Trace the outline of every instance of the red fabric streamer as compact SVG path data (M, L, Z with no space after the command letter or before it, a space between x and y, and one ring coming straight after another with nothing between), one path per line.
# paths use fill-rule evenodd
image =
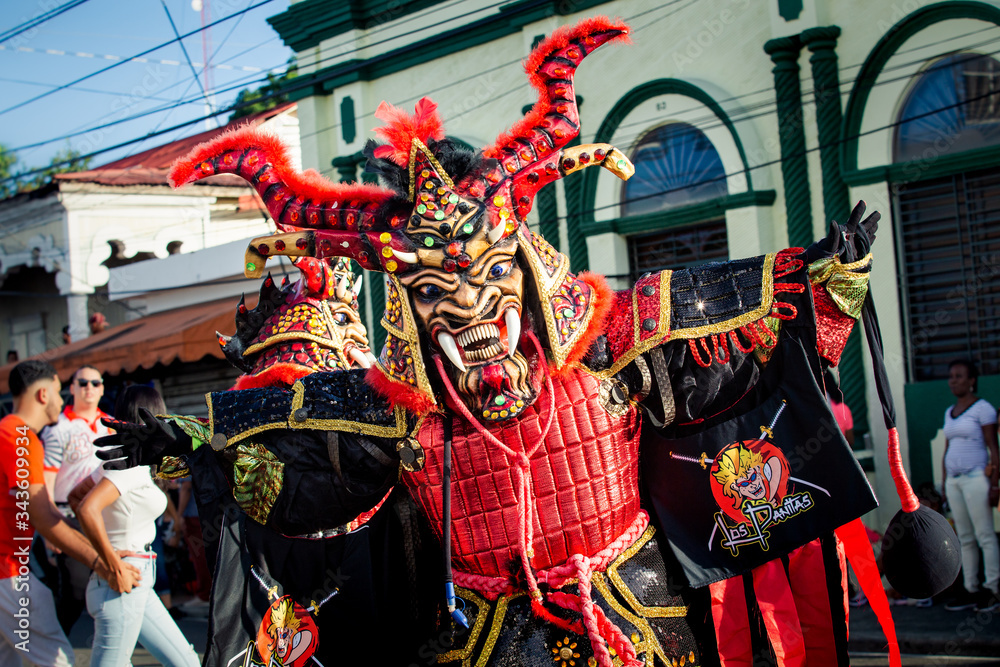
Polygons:
M846 555L858 579L859 583L880 623L888 643L890 667L901 667L901 657L891 612L871 545L864 527L860 519L856 519L836 529L835 534L843 543Z
M802 630L792 591L781 560L776 559L752 570L755 594L772 647L779 667L804 667L806 663L806 653Z
M714 624L721 667L753 667L753 658L743 577L739 576L710 584L711 608Z
M825 578L818 575L826 570L821 543L815 540L790 553L788 557L788 578L794 598L804 641L808 667L838 667L836 639L833 632L833 625L829 594Z

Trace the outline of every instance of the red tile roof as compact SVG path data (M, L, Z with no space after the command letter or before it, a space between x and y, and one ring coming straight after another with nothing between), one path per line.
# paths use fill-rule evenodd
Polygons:
M197 145L211 140L225 132L247 124L259 125L295 106L293 101L256 114L236 120L226 125L135 154L86 171L64 173L55 175L54 180L92 183L111 186L166 185L169 168L177 158L184 156ZM195 185L241 187L247 185L243 179L234 175L218 175L203 180Z
M256 114L238 119L222 127L210 130L126 157L95 168L95 171L110 169L122 169L139 167L168 169L177 158L187 154L193 148L199 144L209 141L227 131L246 124L259 125L266 121L295 106L293 101Z

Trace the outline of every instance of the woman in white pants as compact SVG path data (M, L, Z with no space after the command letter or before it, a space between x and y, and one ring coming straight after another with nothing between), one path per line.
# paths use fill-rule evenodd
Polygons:
M96 576L91 576L86 593L87 610L95 620L95 633L91 657L91 667L126 667L138 641L160 662L169 667L199 667L200 660L154 591L156 556L151 547L156 534L155 519L163 513L167 504L166 496L153 482L150 468L146 466L118 471L98 470L102 477L76 509L79 521L101 557L112 571L124 570L124 561L139 567L141 578L138 582L126 575L119 579L121 585L114 587ZM154 414L165 413L163 401L155 389L137 385L126 388L119 397L116 412L117 419L142 423L137 409L142 406ZM116 551L130 551L136 555L121 559Z
M990 611L1000 608L1000 550L993 525L992 508L997 503L998 487L998 467L997 416L995 407L976 395L978 371L971 361L953 361L949 369L949 387L958 400L945 411L943 431L947 439L943 460L944 478L944 492L952 511L956 530L962 549L965 593L946 604L946 610L955 611L974 608L978 611ZM983 554L985 587L979 587L979 549Z

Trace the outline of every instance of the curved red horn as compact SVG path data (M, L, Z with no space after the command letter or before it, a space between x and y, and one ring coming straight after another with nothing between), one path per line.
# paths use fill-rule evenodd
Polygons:
M287 148L279 138L253 125L248 125L195 147L189 154L175 161L170 173L170 183L176 188L215 174L234 174L240 176L254 187L281 231L289 231L300 228L331 229L346 231L369 231L379 227L378 209L395 194L390 190L369 184L335 184L312 170L298 172L292 167Z
M460 189L482 197L501 190L507 195L521 221L530 210L535 193L542 187L574 169L568 165L564 168L562 150L579 135L580 121L573 80L576 69L585 57L602 45L612 41L628 41L629 26L619 20L613 21L605 17L593 17L573 25L560 28L538 45L524 63L530 83L539 91L539 99L528 113L509 130L498 137L494 144L484 149L484 156L497 160L496 166L477 177L460 184ZM605 157L603 148L600 157L594 162L600 163Z

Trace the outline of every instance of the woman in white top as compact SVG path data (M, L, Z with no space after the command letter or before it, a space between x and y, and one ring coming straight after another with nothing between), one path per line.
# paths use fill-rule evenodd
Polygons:
M99 577L91 576L86 593L87 608L96 623L91 658L91 667L125 667L129 662L138 640L160 662L169 667L199 667L200 659L152 589L155 578L156 556L150 547L156 535L155 520L166 510L167 496L153 483L150 467L137 467L128 470L96 471L101 478L77 508L77 516L85 532L110 570L117 573L119 585L113 588ZM121 420L142 422L137 409L145 408L156 415L166 412L162 399L155 389L138 385L127 387L118 398L115 415ZM141 579L137 580L123 568L126 561L139 568ZM121 559L119 551L133 553Z
M975 395L978 372L972 361L953 361L949 369L949 387L956 398L956 403L947 409L944 416L945 451L943 456L944 494L949 502L962 550L965 593L946 604L946 609L954 611L975 608L979 611L990 611L1000 608L1000 548L993 525L992 508L997 502L998 470L997 414L993 405ZM985 579L985 588L981 590L979 580L979 549L983 555Z

